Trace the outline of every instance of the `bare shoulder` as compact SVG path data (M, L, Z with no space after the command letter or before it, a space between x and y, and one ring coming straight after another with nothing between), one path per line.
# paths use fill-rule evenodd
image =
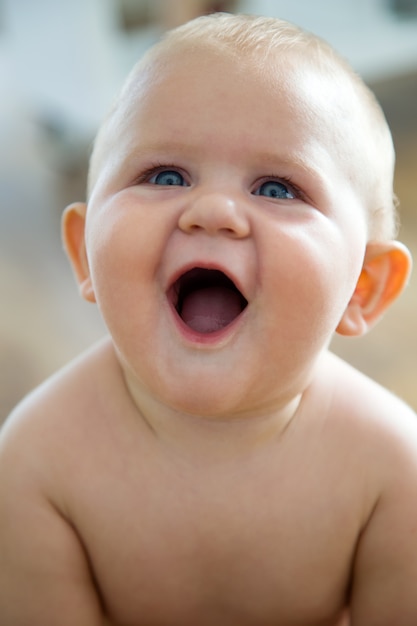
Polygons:
M0 431L0 577L0 623L12 626L29 623L35 626L74 625L103 626L107 624L85 550L69 514L70 490L79 495L91 469L88 465L97 435L97 423L103 414L102 407L114 403L119 406L126 395L117 361L109 343L102 343L67 366L26 397L11 414Z
M384 443L394 450L397 445L414 448L417 444L417 416L413 409L393 393L334 355L329 353L324 363L322 374L329 383L332 395L332 404L331 413L333 417L337 418L354 431L358 428L362 436L369 435L377 445Z
M74 474L74 467L78 468L77 475L82 476L83 464L92 463L99 437L106 437L106 416L125 414L123 403L129 408L130 399L127 393L119 365L110 341L104 340L84 353L50 378L26 397L13 411L0 430L0 484L24 473L32 476L32 486L36 487L35 482L58 507L65 511L65 503L60 501L64 485L77 484L77 478Z
M351 447L351 452L363 469L363 481L367 481L376 501L386 494L398 480L401 485L409 484L417 487L417 415L409 406L394 394L338 358L330 355L326 364L327 376L331 383L332 395L330 413L330 421L334 421L336 430L340 433L342 445Z
M104 340L69 363L26 396L17 406L6 420L0 432L0 441L8 443L18 435L20 444L24 442L25 434L30 435L32 444L39 428L42 432L42 439L48 444L56 432L61 438L67 429L76 428L81 420L85 423L86 419L94 420L100 413L102 407L108 403L108 398L115 395L115 401L124 395L124 385L116 357L109 341Z
M417 578L417 417L413 410L394 395L338 359L329 357L329 374L337 383L334 388L333 414L341 417L340 426L344 433L344 445L349 446L361 468L361 489L370 494L373 505L366 518L358 542L354 561L351 605L352 625L365 626L372 624L387 626L397 623L406 626L412 626L417 623L417 596L414 591Z
M99 398L95 388L97 377L112 379L110 355L107 348L102 345L64 369L24 399L6 421L0 433L0 581L0 622L12 625L28 623L38 626L81 624L102 626L104 617L84 549L74 528L66 514L67 493L61 488L75 478L74 463L83 446L91 445L92 427L88 425L88 417L97 420ZM80 481L74 479L74 489L80 489ZM83 419L86 424L83 432L81 426Z

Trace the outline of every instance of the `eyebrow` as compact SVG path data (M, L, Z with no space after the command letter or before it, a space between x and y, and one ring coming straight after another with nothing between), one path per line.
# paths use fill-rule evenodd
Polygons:
M205 156L208 150L204 147L198 146L191 144L185 144L184 141L168 141L151 143L140 146L133 150L130 155L131 158L143 158L147 156L158 155L164 155L164 153L181 156ZM268 151L258 151L253 160L254 166L258 163L264 166L270 165L273 167L285 166L289 168L296 168L304 172L308 175L320 177L322 176L320 168L308 163L296 154L284 155L278 151L274 152Z

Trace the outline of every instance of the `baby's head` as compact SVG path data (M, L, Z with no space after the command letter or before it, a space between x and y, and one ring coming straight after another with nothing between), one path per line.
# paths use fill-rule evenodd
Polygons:
M397 229L396 198L393 189L395 156L391 134L383 112L373 93L345 60L324 40L288 22L274 18L219 13L195 19L167 33L160 42L151 48L133 69L97 136L90 164L88 191L90 197L104 160L117 140L118 123L129 115L129 111L148 80L157 81L158 68L162 68L166 60L176 55L192 56L197 50L207 53L207 63L212 56L235 62L234 72L244 73L246 67L255 68L262 80L270 80L271 87L279 87L279 82L301 81L314 92L315 106L319 108L322 100L323 112L331 112L326 123L332 126L332 139L339 154L352 178L352 184L360 186L368 219L368 240L384 241L394 237Z
M367 331L401 292L411 267L409 252L392 239L395 232L395 208L392 189L394 154L387 123L373 96L351 69L322 41L280 20L220 14L195 20L167 34L135 67L99 133L91 162L89 201L68 207L63 220L65 243L84 297L98 305L130 378L169 404L185 411L221 415L261 410L296 397L308 379L317 359L335 332L359 336Z

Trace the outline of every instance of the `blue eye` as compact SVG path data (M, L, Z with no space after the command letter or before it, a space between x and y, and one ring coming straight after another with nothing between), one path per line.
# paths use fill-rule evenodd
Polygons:
M294 193L290 190L288 186L281 182L277 181L270 180L260 185L260 186L254 193L254 195L260 195L271 198L282 199L295 199Z
M186 183L183 176L178 172L174 170L165 170L161 171L149 178L149 182L153 184L165 186L186 186Z

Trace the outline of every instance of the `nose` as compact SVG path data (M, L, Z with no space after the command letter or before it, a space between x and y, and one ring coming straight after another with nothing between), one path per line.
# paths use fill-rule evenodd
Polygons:
M235 199L226 193L216 192L200 193L197 197L190 199L179 219L179 227L183 232L190 233L197 231L203 231L212 236L221 234L233 238L244 238L248 236L250 231L250 226L248 218L241 204Z

